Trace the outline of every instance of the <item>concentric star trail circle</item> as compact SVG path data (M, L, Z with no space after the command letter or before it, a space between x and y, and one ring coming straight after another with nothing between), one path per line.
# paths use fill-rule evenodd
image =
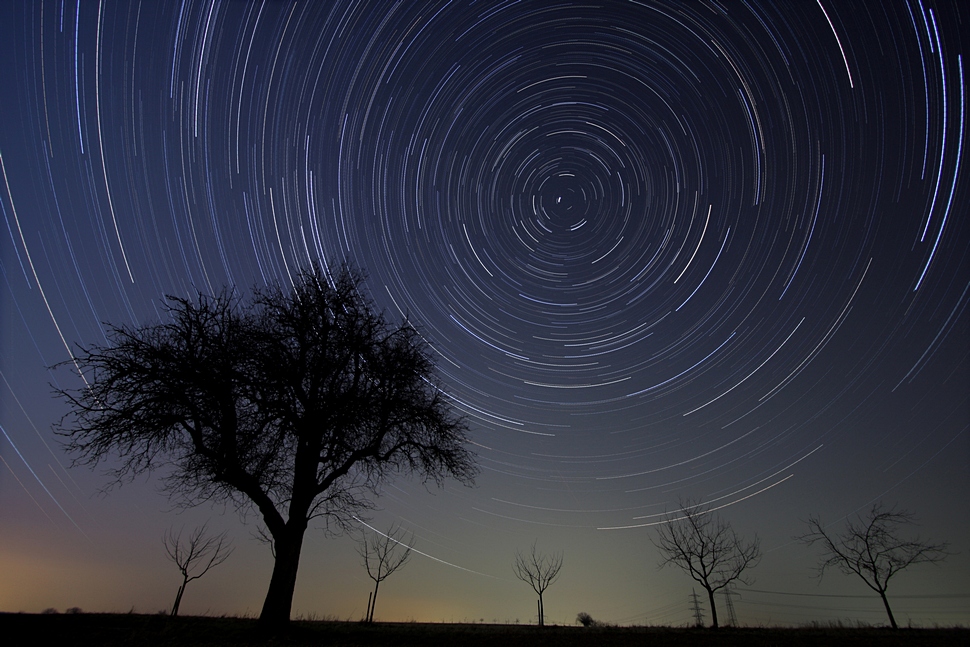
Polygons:
M443 389L467 419L484 470L480 490L451 492L439 511L402 485L384 500L431 529L446 524L634 532L688 494L738 512L780 508L795 516L826 492L839 515L893 492L921 501L953 487L953 459L967 443L967 307L970 297L967 155L967 11L960 2L905 0L870 3L661 2L418 1L120 3L79 1L16 4L0 22L0 85L10 92L0 104L0 207L4 220L2 369L9 406L0 408L9 471L48 519L83 519L37 465L56 454L38 430L50 428L49 382L69 379L42 368L69 358L74 343L104 343L106 323L135 325L163 317L163 295L187 296L289 281L301 265L350 261L365 269L376 306L413 321L434 350ZM480 573L491 568L431 550L437 559ZM446 553L463 541L441 539Z

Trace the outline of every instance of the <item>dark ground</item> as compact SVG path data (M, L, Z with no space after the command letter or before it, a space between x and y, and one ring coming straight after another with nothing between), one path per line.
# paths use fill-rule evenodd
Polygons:
M56 615L0 613L0 642L6 645L112 646L116 645L171 646L279 645L300 646L450 647L455 645L474 647L519 647L643 646L658 647L701 646L759 646L780 645L796 647L821 645L894 646L970 646L970 629L902 629L895 631L879 628L723 628L719 630L651 627L546 627L502 625L396 623L315 622L295 621L281 633L265 633L254 619L150 616L133 614L96 614Z

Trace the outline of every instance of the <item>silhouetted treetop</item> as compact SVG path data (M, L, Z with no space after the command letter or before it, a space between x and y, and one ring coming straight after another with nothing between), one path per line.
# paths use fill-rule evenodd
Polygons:
M274 546L277 567L266 605L274 594L278 575L289 596L271 615L278 620L288 618L303 534L310 519L321 517L341 528L366 508L389 477L410 473L439 484L448 476L469 484L478 470L466 446L466 420L453 413L438 384L426 344L410 322L390 323L362 293L362 274L346 266L331 274L315 266L296 275L292 288L273 287L255 290L253 298L245 303L230 290L215 296L198 295L197 300L167 297L169 321L138 327L110 327L106 346L80 347L74 361L87 383L81 389L57 391L72 407L58 428L77 464L106 465L117 482L165 466L164 485L171 495L187 506L213 499L258 509Z

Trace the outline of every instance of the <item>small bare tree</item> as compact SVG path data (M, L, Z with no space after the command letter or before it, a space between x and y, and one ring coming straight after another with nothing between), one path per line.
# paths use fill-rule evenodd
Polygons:
M379 586L382 581L406 564L409 560L414 543L413 533L408 539L400 526L391 527L386 534L375 532L369 536L365 531L357 547L368 575L375 583L374 591L369 597L367 611L365 617L365 622L373 622L374 612Z
M660 568L673 564L686 572L707 591L712 613L712 628L719 628L714 594L736 580L749 585L754 581L744 575L745 571L757 565L761 558L760 543L757 536L750 542L744 542L728 523L713 515L703 504L689 500L682 502L679 512L668 514L664 523L658 527L657 538L652 542L663 553Z
M562 552L546 555L539 552L536 543L532 544L531 552L527 555L517 552L513 568L517 578L529 584L538 595L538 623L540 627L544 625L544 616L543 593L557 578L561 569L563 561L563 556Z
M818 516L809 517L810 532L796 538L809 545L822 544L823 551L818 568L818 577L821 578L828 567L836 567L844 574L854 574L860 577L870 589L878 593L883 603L893 629L898 628L886 595L889 580L900 571L915 564L941 562L947 555L948 543L930 543L916 538L908 540L899 537L900 527L914 522L914 515L907 511L888 510L880 503L876 503L866 517L859 516L856 521L849 520L841 534L829 534Z
M192 532L183 543L181 528L177 533L169 529L163 537L163 544L169 559L177 565L183 577L171 613L176 617L187 583L200 578L208 571L224 562L234 550L230 542L226 542L226 531L213 536L207 535L207 523Z

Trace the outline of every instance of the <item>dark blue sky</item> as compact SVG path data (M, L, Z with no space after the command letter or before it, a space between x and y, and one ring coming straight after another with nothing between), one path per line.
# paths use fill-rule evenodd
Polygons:
M105 478L69 465L50 427L65 412L50 388L76 385L70 370L45 368L68 359L74 343L104 343L104 323L137 325L159 319L163 297L287 282L302 265L348 259L368 271L371 297L394 318L406 315L422 327L456 407L468 416L483 472L473 490L450 484L440 491L401 481L382 495L373 525L401 524L414 532L422 556L389 581L379 614L388 619L530 621L531 593L511 576L513 553L532 544L565 552L564 574L545 601L549 621L570 623L579 610L618 623L686 623L692 581L680 572L657 572L650 527L685 496L709 501L745 535L760 535L765 552L754 587L735 602L742 621L792 623L841 617L883 622L877 599L860 583L833 573L819 586L812 578L813 551L791 541L811 513L836 524L880 501L916 511L924 535L953 543L947 566L904 573L892 587L901 621L967 623L970 433L967 92L968 11L958 2L813 3L519 2L64 2L8 2L0 12L0 211L3 215L0 359L0 511L1 611L36 611L49 606L152 611L167 605L179 582L158 539L168 527L205 521L230 531L239 547L232 559L186 594L184 611L240 613L259 608L268 580L270 555L252 536L256 523L218 507L179 512L159 494L153 478L95 497ZM316 532L305 550L295 604L297 612L359 618L369 589L350 540Z

